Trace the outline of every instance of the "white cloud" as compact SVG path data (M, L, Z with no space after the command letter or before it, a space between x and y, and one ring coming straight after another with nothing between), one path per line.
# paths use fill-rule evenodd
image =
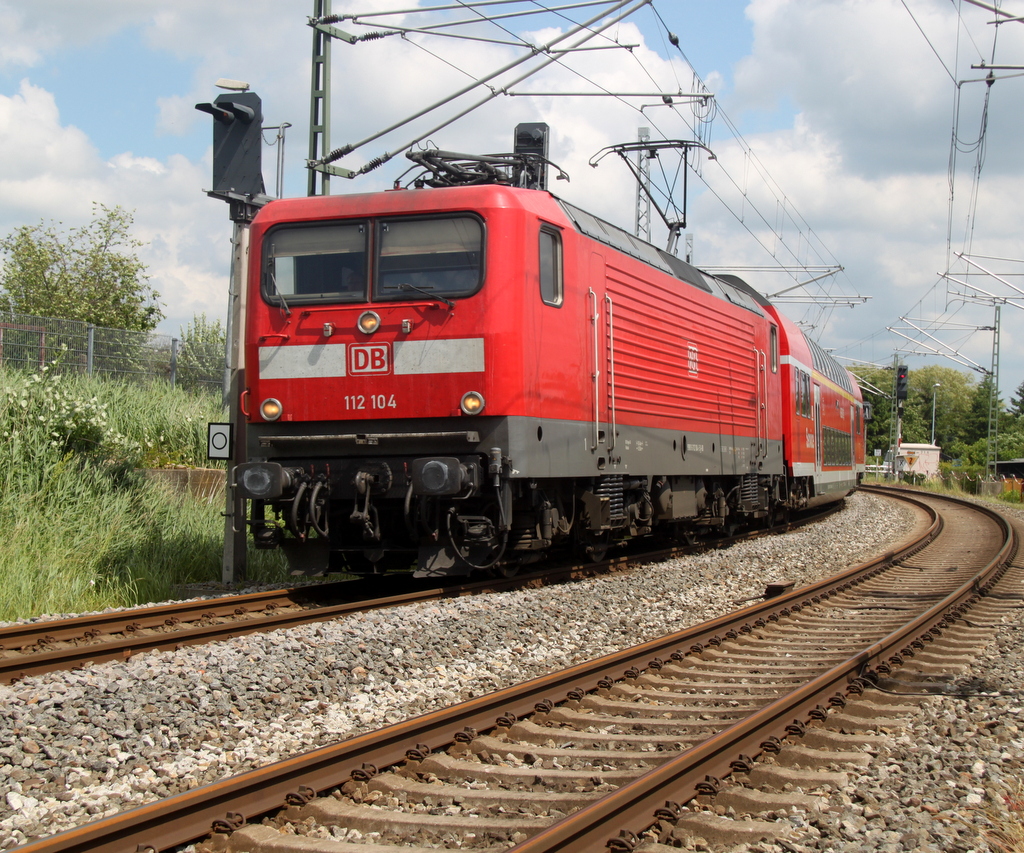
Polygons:
M1018 104L1023 81L1002 78L991 88L984 159L965 149L958 156L952 209L950 205L949 162L956 87L918 28L918 24L957 80L981 79L985 74L968 66L992 58L991 13L969 9L958 33L955 7L932 0L910 0L906 6L879 0L830 0L809 4L786 0L754 0L748 8L755 35L753 51L737 65L734 88L725 92L722 102L734 121L756 127L776 107L793 111L791 127L745 135L757 161L746 159L737 146L719 141L714 147L731 178L705 166L706 178L765 244L759 251L737 228L736 219L708 194L696 199L692 215L699 261L726 264L734 257L749 263L792 262L750 203L774 226L787 221L785 214L797 209L845 269L832 292L858 292L874 298L854 311L806 312L824 343L865 359L887 361L894 347L909 343L883 331L903 314L925 319L958 309L958 321L991 325L991 307L950 304L939 274L947 265L947 221L952 221L951 251L963 249L967 240L976 252L1002 257L1021 257L1018 223L1024 215L1024 181L1016 149L1022 128ZM966 82L960 89L958 137L967 150L978 137L986 85ZM1017 23L1000 29L996 62L1019 65L1024 58L1024 29ZM1016 387L1021 377L1024 347L1003 333L1003 369L1013 371L1003 387ZM961 344L978 363L990 364L991 333L981 332ZM780 275L751 273L752 283L770 293L783 287ZM783 193L772 196L758 180L758 163L766 168ZM808 247L789 224L782 233L798 255ZM1004 329L1020 320L1011 308L1003 313ZM974 187L970 172L980 164L981 181ZM786 311L798 319L805 309L793 305ZM866 347L851 345L880 331Z
M6 181L22 180L43 172L56 171L63 167L72 172L79 171L95 161L96 153L87 136L75 127L60 127L58 109L52 94L24 80L20 84L18 94L10 97L0 96L0 156L4 165L3 176Z
M0 69L6 66L25 67L37 64L41 57L41 53L32 42L19 33L22 26L22 13L7 2L0 4L0 33L7 34L0 41Z
M146 22L161 5L157 0L134 0L130 4L117 0L50 0L44 3L19 0L0 0L0 70L5 66L30 68L39 64L50 53L100 41L124 28Z
M166 167L156 159L149 157L135 157L129 151L115 156L109 160L107 164L111 169L122 170L134 170L148 173L152 175L161 175L167 172Z
M221 316L225 309L230 227L226 206L207 198L199 189L209 181L209 165L174 156L164 161L124 152L103 162L80 129L63 125L52 94L25 81L15 97L0 96L0 161L6 164L0 183L0 234L41 220L61 222L68 228L85 224L92 217L94 202L134 211L133 234L145 244L138 253L148 267L152 284L161 293L173 332L195 313L205 311L211 316Z
M830 345L854 341L891 324L926 294L946 262L947 177L955 87L918 26L958 80L982 76L968 66L992 55L988 12L967 9L958 40L956 9L942 0L907 0L907 7L887 0L752 0L746 12L754 27L753 50L733 70L710 74L707 84L745 133L757 161L749 160L730 139L721 118L715 123L717 163L700 162L703 175L731 212L690 176L689 216L699 262L753 264L788 258L751 204L774 226L797 210L846 270L834 289L875 295L866 307L835 313L821 331ZM133 209L155 286L163 293L175 330L198 310L219 318L225 310L230 231L226 206L201 194L210 182L209 154L158 158L134 139L105 160L83 131L62 121L53 94L25 80L15 94L0 97L0 231L44 217L82 223L96 200ZM95 45L131 26L155 54L175 56L191 70L159 97L155 133L183 141L210 122L193 104L215 98L218 76L247 80L263 98L266 124L290 123L285 191L294 196L305 192L311 32L304 24L308 5L252 0L244 6L198 1L65 0L27 4L0 0L0 68L35 68L56 50ZM515 123L540 119L552 125L551 158L571 173L571 184L552 184L552 191L627 228L632 226L635 187L625 167L612 156L592 170L587 161L605 145L634 140L639 124L667 137L691 138L679 116L661 105L638 111L611 100L501 96L472 116L428 136L439 148L480 153L509 150ZM464 42L423 45L452 59L446 65L408 39L389 38L360 44L333 44L332 147L359 140L467 82L460 68L480 75L510 60L510 48ZM1003 257L1020 256L1018 225L1024 215L1024 186L1017 151L1024 121L1018 106L1022 81L1004 79L990 89L987 154L978 191L974 249ZM639 45L631 55L595 50L572 61L580 77L553 67L545 79L517 84L518 91L586 90L584 76L614 90L690 89L690 69L652 53L635 24L625 22L610 32L621 42ZM334 193L384 189L406 165L400 147L441 120L430 117L354 151L338 164L354 168L388 151L395 160L355 182L334 179ZM961 246L968 219L970 153L961 153L954 211L954 248ZM984 83L961 86L961 140L978 137ZM1001 27L996 61L1024 62L1024 26ZM800 259L813 262L812 247L787 224L782 234ZM685 42L705 36L682 27L676 3L659 4ZM395 7L393 0L334 1L335 10ZM786 195L776 200L755 179L760 163ZM1005 353L1024 364L1021 336L1004 335ZM773 274L753 283L770 292L784 288L783 275ZM858 353L884 361L894 342L882 335L878 351ZM481 90L440 111L447 118L487 90ZM273 187L273 148L264 148L266 183ZM658 164L672 180L675 164L665 154ZM931 295L926 309L942 312L945 300ZM978 360L986 363L990 340L977 343ZM533 37L546 41L552 32L538 28ZM778 117L789 113L793 121L780 128ZM1017 321L1010 308L1003 323Z

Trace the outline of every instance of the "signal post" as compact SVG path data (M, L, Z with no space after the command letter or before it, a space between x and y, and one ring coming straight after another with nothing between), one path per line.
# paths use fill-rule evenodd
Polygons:
M217 85L230 91L217 97L212 103L197 104L196 109L213 115L213 188L206 194L229 203L229 217L233 223L224 391L229 414L229 424L209 424L209 451L211 458L227 460L222 582L230 584L245 579L247 563L246 500L239 497L234 482L234 466L246 460L246 421L242 411L242 397L245 387L244 337L249 236L251 221L260 208L271 200L265 193L262 171L262 100L241 81L218 80Z

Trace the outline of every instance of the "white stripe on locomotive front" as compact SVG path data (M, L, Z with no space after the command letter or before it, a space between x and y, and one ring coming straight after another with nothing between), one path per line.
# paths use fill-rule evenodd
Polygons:
M424 375L458 373L479 373L485 370L483 338L466 339L444 339L421 341L400 341L393 344L393 363L389 372L395 375ZM324 343L312 345L277 346L263 346L259 348L259 371L261 379L272 380L345 377L349 374L346 344Z
M402 375L484 372L484 341L481 337L472 339L452 339L413 341L395 341L394 346L394 374Z

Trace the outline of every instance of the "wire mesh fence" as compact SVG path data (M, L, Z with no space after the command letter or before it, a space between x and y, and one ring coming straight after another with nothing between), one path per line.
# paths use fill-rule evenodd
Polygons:
M178 338L168 335L99 327L80 321L19 314L3 313L0 317L0 364L11 368L37 370L48 364L54 372L114 376L137 381L165 381L174 386L215 391L222 387L224 372L224 342L214 339L183 342Z

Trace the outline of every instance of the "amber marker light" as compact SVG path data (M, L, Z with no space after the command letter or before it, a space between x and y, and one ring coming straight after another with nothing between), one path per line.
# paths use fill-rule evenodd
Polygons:
M483 396L479 392L472 391L464 394L461 400L460 407L463 413L467 415L475 415L480 413L483 409L485 404Z
M275 421L280 418L283 410L282 404L276 399L272 398L268 398L261 403L260 408L260 413L264 420L269 421Z
M366 311L358 318L358 327L361 332L367 335L374 333L380 327L380 317L374 311Z

